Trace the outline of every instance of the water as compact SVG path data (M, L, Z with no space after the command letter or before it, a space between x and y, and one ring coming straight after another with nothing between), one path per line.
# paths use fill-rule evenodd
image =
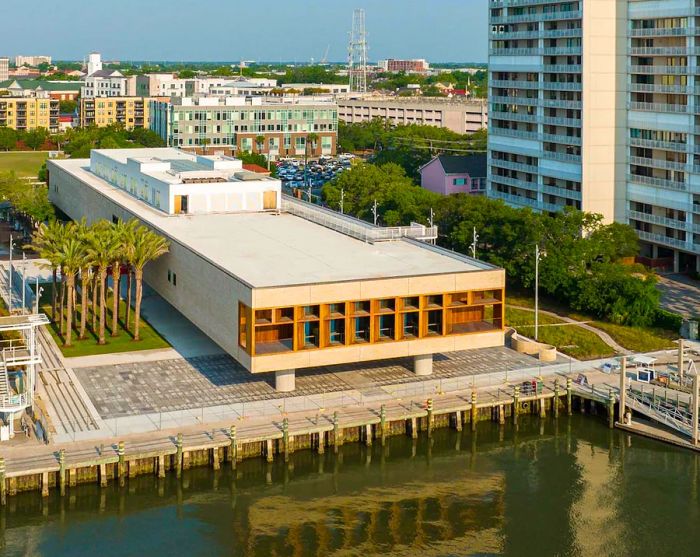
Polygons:
M133 555L242 556L410 556L515 555L520 556L587 555L698 555L700 545L699 456L608 428L593 416L553 419L524 418L516 431L512 425L480 424L476 435L438 429L431 443L425 436L415 442L405 437L390 438L386 448L345 445L339 455L296 452L289 464L250 460L239 465L235 482L231 470L196 469L185 472L181 483L172 474L162 481L150 476L129 480L127 488L86 486L74 487L64 499L54 494L44 502L38 494L28 493L10 499L0 518L3 556L129 556Z

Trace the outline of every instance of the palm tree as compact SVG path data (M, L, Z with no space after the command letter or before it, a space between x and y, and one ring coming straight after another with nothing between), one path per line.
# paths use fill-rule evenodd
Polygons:
M129 258L133 267L136 285L134 336L135 341L140 340L139 332L142 295L143 271L146 264L154 260L168 252L169 247L167 242L164 238L140 225L136 232L133 244L131 246Z
M259 154L262 154L265 140L265 136L263 135L257 135L255 139L257 150Z
M87 254L83 243L81 239L74 235L70 237L67 237L62 250L62 273L66 281L67 290L66 329L64 340L64 346L69 347L72 343L73 316L74 304L75 279L77 271L82 267Z
M86 339L86 323L89 304L88 299L88 293L91 280L91 274L92 262L88 250L89 240L92 229L87 224L84 218L77 224L76 231L84 250L84 255L80 269L80 275L81 305L80 318L79 339Z
M106 298L105 294L107 269L112 262L115 247L114 245L115 239L110 226L104 221L102 221L93 227L93 233L90 237L88 251L90 257L96 269L97 281L97 285L99 285L99 319L98 344L102 345L105 344L105 308Z
M126 248L124 242L124 238L125 224L120 219L111 229L111 233L113 237L113 250L111 254L111 271L113 290L112 321L112 327L111 336L118 336L118 324L120 295L121 277L121 265L126 255Z
M47 224L42 224L34 231L31 242L27 247L33 250L42 258L48 260L52 270L52 279L53 283L52 294L52 318L55 322L57 311L57 298L58 282L57 277L61 262L61 247L64 241L66 234L66 230L62 223L56 220L52 220Z
M135 241L139 225L137 220L133 219L124 224L123 235L122 239L125 250L125 262L127 274L127 284L125 316L125 328L128 333L130 328L131 314L132 284L132 263L131 259L132 247Z

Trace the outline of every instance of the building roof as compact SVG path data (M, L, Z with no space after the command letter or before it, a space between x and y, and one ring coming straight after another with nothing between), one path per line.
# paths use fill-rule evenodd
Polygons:
M478 154L476 155L440 155L431 160L426 166L436 160L440 163L445 174L467 174L472 177L478 178L487 176L487 159L485 154Z
M98 70L89 75L88 77L93 78L93 77L106 78L116 77L119 78L124 78L124 75L120 72L116 70L106 69L101 69L103 70Z
M392 278L404 278L490 270L496 268L482 262L417 241L401 240L373 243L365 242L289 213L198 214L172 217L152 208L93 174L89 170L90 161L86 159L68 159L49 162L60 167L154 228L172 241L184 246L197 253L203 258L250 287L259 288Z
M243 163L243 169L255 173L269 175L271 172L266 168L256 164L250 163Z
M82 83L78 81L51 81L24 79L14 79L0 82L0 89L4 89L17 86L24 90L35 90L40 89L46 91L69 91L80 92Z

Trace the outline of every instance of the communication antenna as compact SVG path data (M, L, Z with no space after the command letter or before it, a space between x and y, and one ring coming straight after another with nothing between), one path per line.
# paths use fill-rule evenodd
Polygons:
M348 53L348 71L350 91L363 93L367 92L367 53L368 49L367 36L365 28L365 10L360 8L354 10Z

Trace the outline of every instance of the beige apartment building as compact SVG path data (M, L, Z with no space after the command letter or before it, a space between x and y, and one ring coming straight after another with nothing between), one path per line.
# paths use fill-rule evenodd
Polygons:
M122 124L126 129L143 128L149 128L149 106L150 98L136 97L95 97L87 98L81 97L79 107L79 121L81 127L91 126L104 127L117 123Z
M488 102L484 99L414 98L368 96L364 98L337 98L338 112L338 119L348 123L368 122L378 118L388 121L395 125L419 124L445 128L460 134L474 133L488 126Z
M44 128L55 134L59 131L59 101L46 97L39 98L35 97L20 97L0 96L0 126L5 126L20 131L29 131L39 128Z

